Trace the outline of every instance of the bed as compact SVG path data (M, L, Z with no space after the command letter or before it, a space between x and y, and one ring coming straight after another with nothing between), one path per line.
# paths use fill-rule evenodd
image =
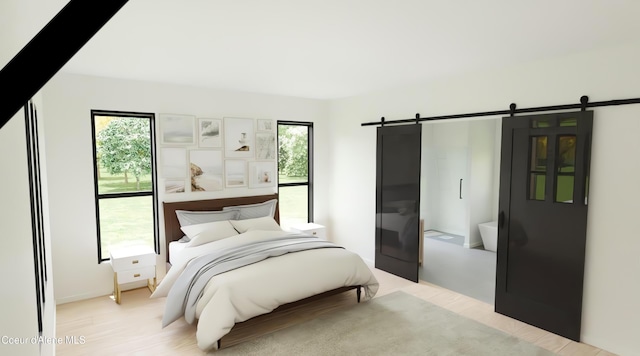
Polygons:
M332 243L307 235L284 231L279 226L279 214L276 195L257 196L168 203L163 204L164 210L167 260L172 266L151 297L166 297L163 327L169 326L175 320L183 318L190 323L197 323L196 337L198 346L205 351L221 348L220 339L230 331L236 324L304 300L312 300L356 288L358 301L363 297L366 301L374 296L378 288L378 283L368 267L358 255ZM237 210L238 214L233 219L191 224L186 227L185 216L198 220L202 216L215 216L222 219L229 217L226 212ZM193 239L187 244L175 241L184 239L186 234ZM229 232L227 237L228 224L232 225L236 234ZM254 216L258 210L263 216ZM269 216L263 215L267 209Z

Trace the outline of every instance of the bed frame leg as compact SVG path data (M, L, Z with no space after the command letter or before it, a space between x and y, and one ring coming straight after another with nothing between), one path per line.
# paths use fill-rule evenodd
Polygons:
M358 286L357 289L357 302L360 303L361 297L361 286Z
M221 348L221 339L217 340L217 349L220 350Z

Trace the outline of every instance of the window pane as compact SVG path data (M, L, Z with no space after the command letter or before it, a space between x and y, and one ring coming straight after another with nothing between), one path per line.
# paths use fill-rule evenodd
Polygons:
M530 179L530 186L529 199L533 200L537 200L544 201L545 199L546 178L546 174L532 173Z
M143 196L141 197L132 197L101 199L99 200L101 256L102 259L109 259L109 249L113 247L121 247L137 245L146 245L154 249L153 196Z
M576 137L572 135L568 136L558 136L558 144L557 163L558 173L571 173L575 172L576 139Z
M547 152L547 136L541 136L539 137L531 137L531 160L530 162L531 170L534 171L546 172Z
M557 168L556 191L556 202L567 203L573 203L573 198L575 166L576 144L576 136L574 135L558 136Z
M287 228L297 224L308 223L308 186L294 186L292 187L279 187L279 207L280 223L283 228Z
M552 119L535 119L531 121L532 128L546 128L554 126L554 120Z
M577 118L568 118L564 119L561 119L559 125L559 126L568 127L573 127L577 126Z
M99 194L138 191L152 191L151 168L151 151L150 120L146 118L101 116L95 116L96 161Z
M557 179L556 202L565 203L572 203L573 201L574 175L558 175Z
M530 200L537 200L544 201L545 199L547 160L547 136L538 136L536 137L531 137L530 152L530 184L528 196Z
M280 124L278 127L278 157L279 183L308 182L308 134L309 130L307 126L293 125L284 125Z

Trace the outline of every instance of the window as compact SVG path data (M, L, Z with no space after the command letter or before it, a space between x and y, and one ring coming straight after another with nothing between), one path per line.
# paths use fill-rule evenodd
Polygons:
M576 135L561 135L557 137L557 150L556 165L557 169L556 182L556 202L565 203L573 203L573 197L575 174L576 139Z
M282 226L286 228L294 225L313 221L313 124L308 122L296 122L278 121L278 169L279 179L278 183L280 222Z
M531 137L530 156L529 199L534 200L544 201L545 197L547 165L547 136L536 136Z
M138 245L147 245L158 251L157 208L154 120L154 114L98 111L92 111L93 150L94 158L94 179L95 185L98 257L99 262L108 260L110 248Z

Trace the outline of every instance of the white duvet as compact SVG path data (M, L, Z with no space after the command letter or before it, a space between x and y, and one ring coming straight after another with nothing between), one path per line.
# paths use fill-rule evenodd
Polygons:
M378 288L378 283L369 268L357 254L341 248L324 248L286 254L282 256L271 258L215 276L209 281L196 305L195 317L198 321L197 332L197 342L199 347L204 350L217 348L217 341L230 331L234 324L270 312L281 305L337 288L347 286L362 285L364 290L363 300L368 300L374 296ZM151 297L165 297L188 263L194 258L217 250L290 233L279 231L253 231L196 247L184 249ZM195 321L187 317L187 321L191 323Z

